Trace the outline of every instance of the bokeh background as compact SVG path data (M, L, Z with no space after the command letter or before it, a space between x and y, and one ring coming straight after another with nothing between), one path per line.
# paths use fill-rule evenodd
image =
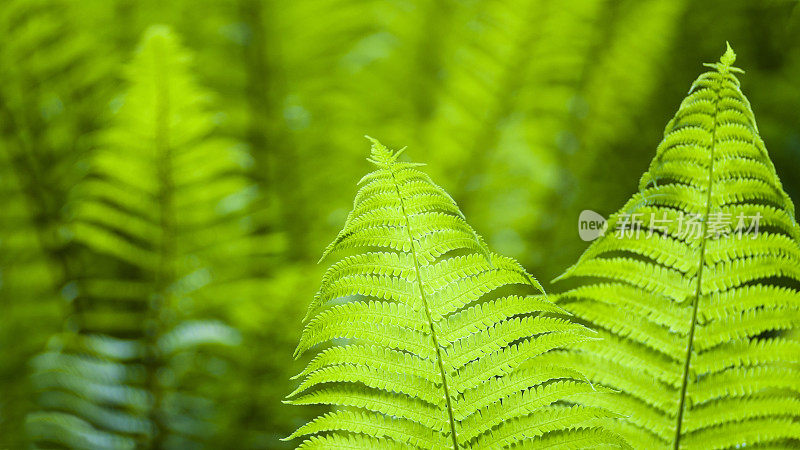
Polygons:
M302 317L325 268L315 262L342 225L360 177L369 170L367 133L393 148L408 146L404 158L429 164L426 170L454 197L474 226L498 252L515 257L546 285L577 258L585 245L577 236L577 214L585 208L610 215L634 192L667 123L705 62L716 62L729 41L738 55L743 90L750 99L760 131L788 194L800 200L800 14L797 1L579 0L217 0L3 0L0 9L0 448L50 447L85 448L281 448L293 445L279 440L320 411L281 404L303 362L292 359ZM194 158L164 168L146 136L157 107L148 103L153 74L166 67L176 90L168 92L168 107L181 106L166 128ZM185 193L164 179L196 179L201 188ZM202 134L193 128L198 120L208 126ZM182 203L173 206L171 188Z

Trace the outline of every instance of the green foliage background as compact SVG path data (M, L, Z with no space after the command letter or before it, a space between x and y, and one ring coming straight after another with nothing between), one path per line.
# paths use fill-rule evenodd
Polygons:
M737 51L743 84L784 187L791 198L800 199L800 14L795 1L571 0L561 2L526 0L304 0L134 1L7 0L0 4L0 282L0 447L18 448L63 426L75 430L75 448L136 444L141 447L278 448L291 445L279 441L319 412L280 404L297 383L288 379L303 367L291 357L301 330L300 322L324 269L312 264L343 224L360 175L367 172L365 132L394 148L405 147L456 200L470 222L496 251L515 258L540 280L550 280L576 259L584 247L576 232L577 213L589 208L608 216L633 193L667 122L703 63L716 61L728 39ZM205 237L219 252L186 251L199 261L193 268L212 279L175 302L152 300L183 278L158 267L136 267L124 240L145 246L137 231L113 231L124 238L101 243L98 233L81 234L81 225L92 212L93 180L126 172L130 165L97 166L103 155L136 151L107 136L126 125L120 113L133 102L131 85L146 78L131 68L142 37L153 24L166 24L190 57L185 69L197 87L173 93L189 105L201 96L221 152L233 149L244 158L236 171L236 188L246 205L236 209L235 227ZM144 431L120 425L128 441L82 441L93 431L64 418L75 402L52 392L87 392L90 381L49 375L81 373L70 355L107 361L140 393L191 391L195 407L167 409L155 416L122 403L108 408L125 412L122 422L143 418ZM163 324L219 324L231 338L222 345L210 328L184 327L185 339L200 345L167 363L149 355L156 346L153 325L144 316ZM184 214L213 217L231 187L210 182ZM147 289L133 306L115 300L126 284L91 284L96 279L146 283ZM175 173L204 177L210 160L202 155ZM120 356L121 344L141 344L141 353L127 359ZM199 424L188 425L198 409L204 410ZM157 380L137 382L140 369ZM99 383L110 390L118 380L110 377Z

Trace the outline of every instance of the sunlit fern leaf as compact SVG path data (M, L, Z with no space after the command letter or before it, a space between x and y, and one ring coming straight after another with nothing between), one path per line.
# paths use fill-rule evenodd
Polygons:
M566 430L585 429L585 421L610 415L602 409L570 405L570 397L595 391L577 372L562 367L536 364L537 357L593 339L593 332L566 319L562 310L541 297L516 295L542 288L516 261L491 252L472 228L465 221L452 198L413 163L396 161L401 152L393 153L374 139L370 160L378 169L364 177L344 228L324 254L340 257L331 265L310 308L296 354L327 343L299 376L303 380L286 402L294 404L327 404L341 406L301 427L290 438L311 435L300 448L491 448L513 445L530 445L563 438L562 446L574 440L578 448L622 444L612 435L596 430L583 430L595 437L581 444L584 434L571 435Z
M603 340L583 343L579 357L588 377L593 381L622 392L621 398L610 401L594 396L587 405L617 407L629 416L625 419L600 422L624 435L635 448L736 448L744 446L796 447L800 442L800 343L786 332L800 327L800 229L794 219L794 205L784 192L758 132L750 104L740 90L734 53L729 47L718 63L696 80L667 129L649 169L641 179L640 190L609 222L609 231L589 247L577 263L563 274L578 286L561 295L559 304L600 330ZM639 235L628 226L624 237L622 224L635 221L642 223ZM689 214L697 214L697 228L689 224ZM745 230L757 221L760 229ZM647 237L652 224L655 233Z
M208 292L222 293L224 283L236 281L229 261L246 261L252 246L246 214L254 192L245 173L250 160L237 143L217 136L217 116L208 108L209 94L198 86L191 74L189 54L166 26L150 27L128 71L128 90L119 102L113 125L102 133L102 145L92 157L90 173L75 190L69 206L73 218L70 230L73 240L91 253L94 262L70 283L75 293L67 332L52 339L47 351L36 359L33 379L40 391L41 411L29 417L28 426L32 441L42 444L82 448L111 447L186 448L213 437L216 401L199 390L227 368L227 361L219 356L218 347L238 344L239 332L220 322L202 319L231 299L215 297Z

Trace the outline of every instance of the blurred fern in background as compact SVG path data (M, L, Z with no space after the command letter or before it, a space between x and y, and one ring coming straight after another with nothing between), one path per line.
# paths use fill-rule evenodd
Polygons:
M77 250L69 243L65 230L66 220L64 210L69 190L86 171L82 164L90 149L90 135L102 123L114 58L101 58L107 51L103 42L93 39L85 24L69 2L53 1L9 1L0 6L0 28L3 34L0 50L0 144L1 150L0 187L4 201L0 232L0 305L0 342L3 358L0 364L0 446L18 447L23 440L25 414L33 405L27 370L27 360L42 348L49 335L58 331L67 309L63 289L76 271Z
M637 189L636 178L647 169L650 151L700 62L715 58L726 39L735 46L748 78L742 79L786 193L800 199L800 117L795 113L800 102L800 14L794 0L688 2L671 0L485 0L302 0L133 1L7 0L0 4L0 333L0 447L61 446L77 448L281 448L291 445L280 441L326 408L292 408L280 402L300 381L289 381L308 361L291 362L305 307L325 269L312 264L348 214L357 178L369 169L362 156L364 133L377 136L391 148L408 144L441 186L456 197L470 223L493 247L547 281L564 270L584 249L576 231L577 213L586 208L608 215Z
M78 447L188 447L191 442L205 442L214 430L214 407L220 402L194 390L202 387L202 377L225 375L227 362L204 348L210 345L234 345L241 340L238 332L218 320L202 320L202 316L227 302L236 302L238 298L213 286L248 274L247 270L231 270L228 260L246 264L252 248L250 226L245 215L251 199L249 180L243 175L250 159L235 142L214 136L215 118L206 108L207 95L196 86L188 67L189 57L166 27L149 28L126 75L129 86L110 127L98 134L98 148L90 160L89 174L75 188L67 206L71 219L68 232L73 242L86 248L82 267L68 286L70 305L65 333L51 338L46 352L34 359L34 377L42 410L31 414L27 425L36 441Z

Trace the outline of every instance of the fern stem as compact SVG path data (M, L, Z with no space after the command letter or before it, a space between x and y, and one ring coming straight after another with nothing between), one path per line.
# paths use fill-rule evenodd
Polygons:
M713 181L714 159L714 150L716 143L717 118L720 92L719 80L715 90L716 96L714 102L714 117L711 142L710 146L708 175L709 177L706 202L706 208L701 229L701 243L695 295L693 297L693 304L692 319L688 337L686 355L684 364L682 384L676 420L676 432L674 442L674 449L678 450L680 446L681 433L683 414L685 407L685 400L689 378L689 374L697 316L702 286L702 276L704 267L705 253L707 240L708 223L711 210Z
M159 226L161 230L161 238L159 244L159 261L155 278L155 298L149 309L148 322L145 326L145 339L147 343L149 356L147 378L147 386L154 398L148 417L154 426L154 435L150 437L149 448L158 449L163 447L165 427L160 411L162 406L163 393L158 380L158 372L164 362L158 347L158 340L163 324L163 318L161 312L165 307L170 285L175 277L173 265L174 256L173 233L174 228L173 207L172 156L170 151L169 126L169 88L167 68L164 62L163 48L156 47L154 66L158 68L155 72L155 138L156 154L159 161L158 173L159 191Z
M403 197L400 191L399 184L396 178L394 168L394 162L389 162L387 165L392 175L392 179L396 190L405 222L405 229L412 247L412 257L414 262L416 279L431 334L432 342L435 349L438 367L440 372L444 394L451 431L452 441L454 450L458 450L459 447L457 437L455 420L447 380L446 370L442 361L442 357L441 350L435 330L434 323L431 316L431 311L425 293L421 278L421 272L419 262L417 256L417 247L410 228L410 221L407 214Z

